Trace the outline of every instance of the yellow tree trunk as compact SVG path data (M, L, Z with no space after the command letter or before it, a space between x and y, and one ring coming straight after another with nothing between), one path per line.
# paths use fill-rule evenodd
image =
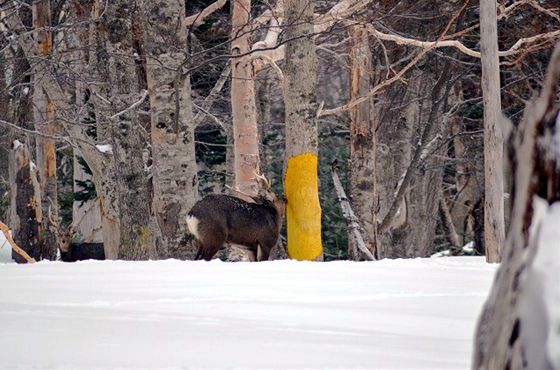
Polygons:
M288 241L287 252L290 258L301 260L323 260L321 237L321 212L318 193L317 162L318 139L317 128L317 112L318 106L315 93L316 85L316 63L315 46L313 38L313 1L286 0L284 4L286 32L285 39L289 40L286 45L286 54L284 71L285 81L286 151L287 165L285 177L285 191L287 199L287 229Z

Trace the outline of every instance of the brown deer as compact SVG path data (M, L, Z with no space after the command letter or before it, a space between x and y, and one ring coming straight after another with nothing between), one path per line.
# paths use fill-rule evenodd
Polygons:
M235 196L216 194L208 195L194 205L187 216L187 225L190 232L197 241L198 250L195 260L204 259L209 262L225 243L239 244L246 247L257 255L257 261L268 260L270 252L277 242L282 224L286 201L284 197L277 197L272 190L269 181L263 176L257 176L257 181L260 187L257 197L240 193L253 199L254 203L248 202Z
M104 260L105 258L103 243L90 243L86 242L82 243L73 243L72 240L76 233L76 226L81 223L85 214L76 223L75 219L68 227L64 228L61 226L57 217L56 220L51 211L52 203L48 210L48 219L50 223L50 227L54 231L57 245L60 252L60 257L63 262L72 262L91 259L98 260Z

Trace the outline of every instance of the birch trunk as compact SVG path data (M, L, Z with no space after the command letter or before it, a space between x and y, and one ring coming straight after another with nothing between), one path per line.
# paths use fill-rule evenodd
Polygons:
M323 254L321 240L321 212L318 196L317 163L318 145L316 83L316 61L315 46L313 36L313 17L314 1L289 0L284 2L286 32L285 39L289 40L286 45L286 54L284 71L285 85L286 162L285 190L288 202L287 209L288 255L292 258L300 259L323 260Z
M492 0L480 0L480 24L482 76L482 86L484 109L484 156L485 178L485 201L484 212L485 218L484 225L486 258L488 262L499 262L501 258L501 252L505 237L504 212L504 189L502 152L503 148L503 142L502 133L499 125L501 113L500 84L498 46L496 1Z
M160 0L145 3L144 23L147 58L147 79L151 111L151 138L153 163L152 167L154 192L153 197L153 209L162 237L158 252L160 257L186 258L189 254L185 242L187 213L197 200L198 188L190 80L190 75L184 75L184 59L188 58L186 32L182 26L185 20L185 10L184 1L176 0Z
M256 192L255 174L260 173L259 152L259 141L257 125L255 94L255 86L253 68L248 58L234 58L232 60L232 73L231 94L233 123L234 163L235 185L240 191L251 194ZM232 17L231 52L233 56L239 55L250 51L250 20L251 0L233 0Z
M43 137L36 136L36 148L37 164L42 194L41 201L43 219L40 222L40 230L43 247L43 258L54 260L57 254L56 239L55 234L49 224L48 215L49 207L54 218L58 220L57 182L56 165L56 144L54 140ZM49 0L34 0L32 10L36 47L43 64L48 62L53 48L51 31L46 30L51 24L51 9ZM49 135L53 135L55 131L55 117L54 105L39 84L35 84L33 91L34 123L36 130ZM43 79L42 72L46 68L35 68L34 75L35 80Z
M353 208L364 231L364 237L367 248L373 255L377 255L376 246L376 214L375 210L376 188L375 153L376 149L375 114L374 99L372 98L350 109L350 192ZM350 59L351 63L350 84L350 100L356 99L369 91L372 86L372 63L368 34L361 26L355 26L350 30L351 44ZM349 237L349 259L356 260L361 259L356 247L356 239Z

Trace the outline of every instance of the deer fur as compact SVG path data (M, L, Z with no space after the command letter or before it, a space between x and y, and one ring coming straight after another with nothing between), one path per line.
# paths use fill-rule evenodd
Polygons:
M262 182L266 185L257 196L251 196L255 204L230 195L213 194L207 196L195 204L188 214L187 219L187 227L198 243L198 252L195 259L211 260L221 247L226 243L238 244L246 247L254 253L259 261L268 259L270 252L277 242L282 224L286 201L283 197L278 198L272 191L268 182L263 178Z

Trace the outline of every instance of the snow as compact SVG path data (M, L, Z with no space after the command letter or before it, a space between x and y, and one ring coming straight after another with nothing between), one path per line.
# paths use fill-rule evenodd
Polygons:
M539 222L532 225L538 225L536 229L531 231L531 237L536 239L538 248L532 264L528 267L527 276L524 282L524 290L520 300L520 313L522 329L522 336L526 349L526 360L530 369L543 369L547 368L560 369L560 228L560 201L549 207L544 200L537 201L533 204L540 204L535 210L535 214L539 214Z
M96 147L100 152L105 153L112 154L112 145L110 144L104 144L100 145L96 145Z
M489 290L496 266L484 263L483 257L450 257L356 263L346 261L323 263L284 261L253 263L196 262L171 260L139 262L111 261L91 261L74 263L44 262L31 265L0 264L0 368L99 369L343 369L469 369L475 321Z
M11 247L5 237L4 233L0 231L0 263L8 263L13 262L12 256L12 252Z

